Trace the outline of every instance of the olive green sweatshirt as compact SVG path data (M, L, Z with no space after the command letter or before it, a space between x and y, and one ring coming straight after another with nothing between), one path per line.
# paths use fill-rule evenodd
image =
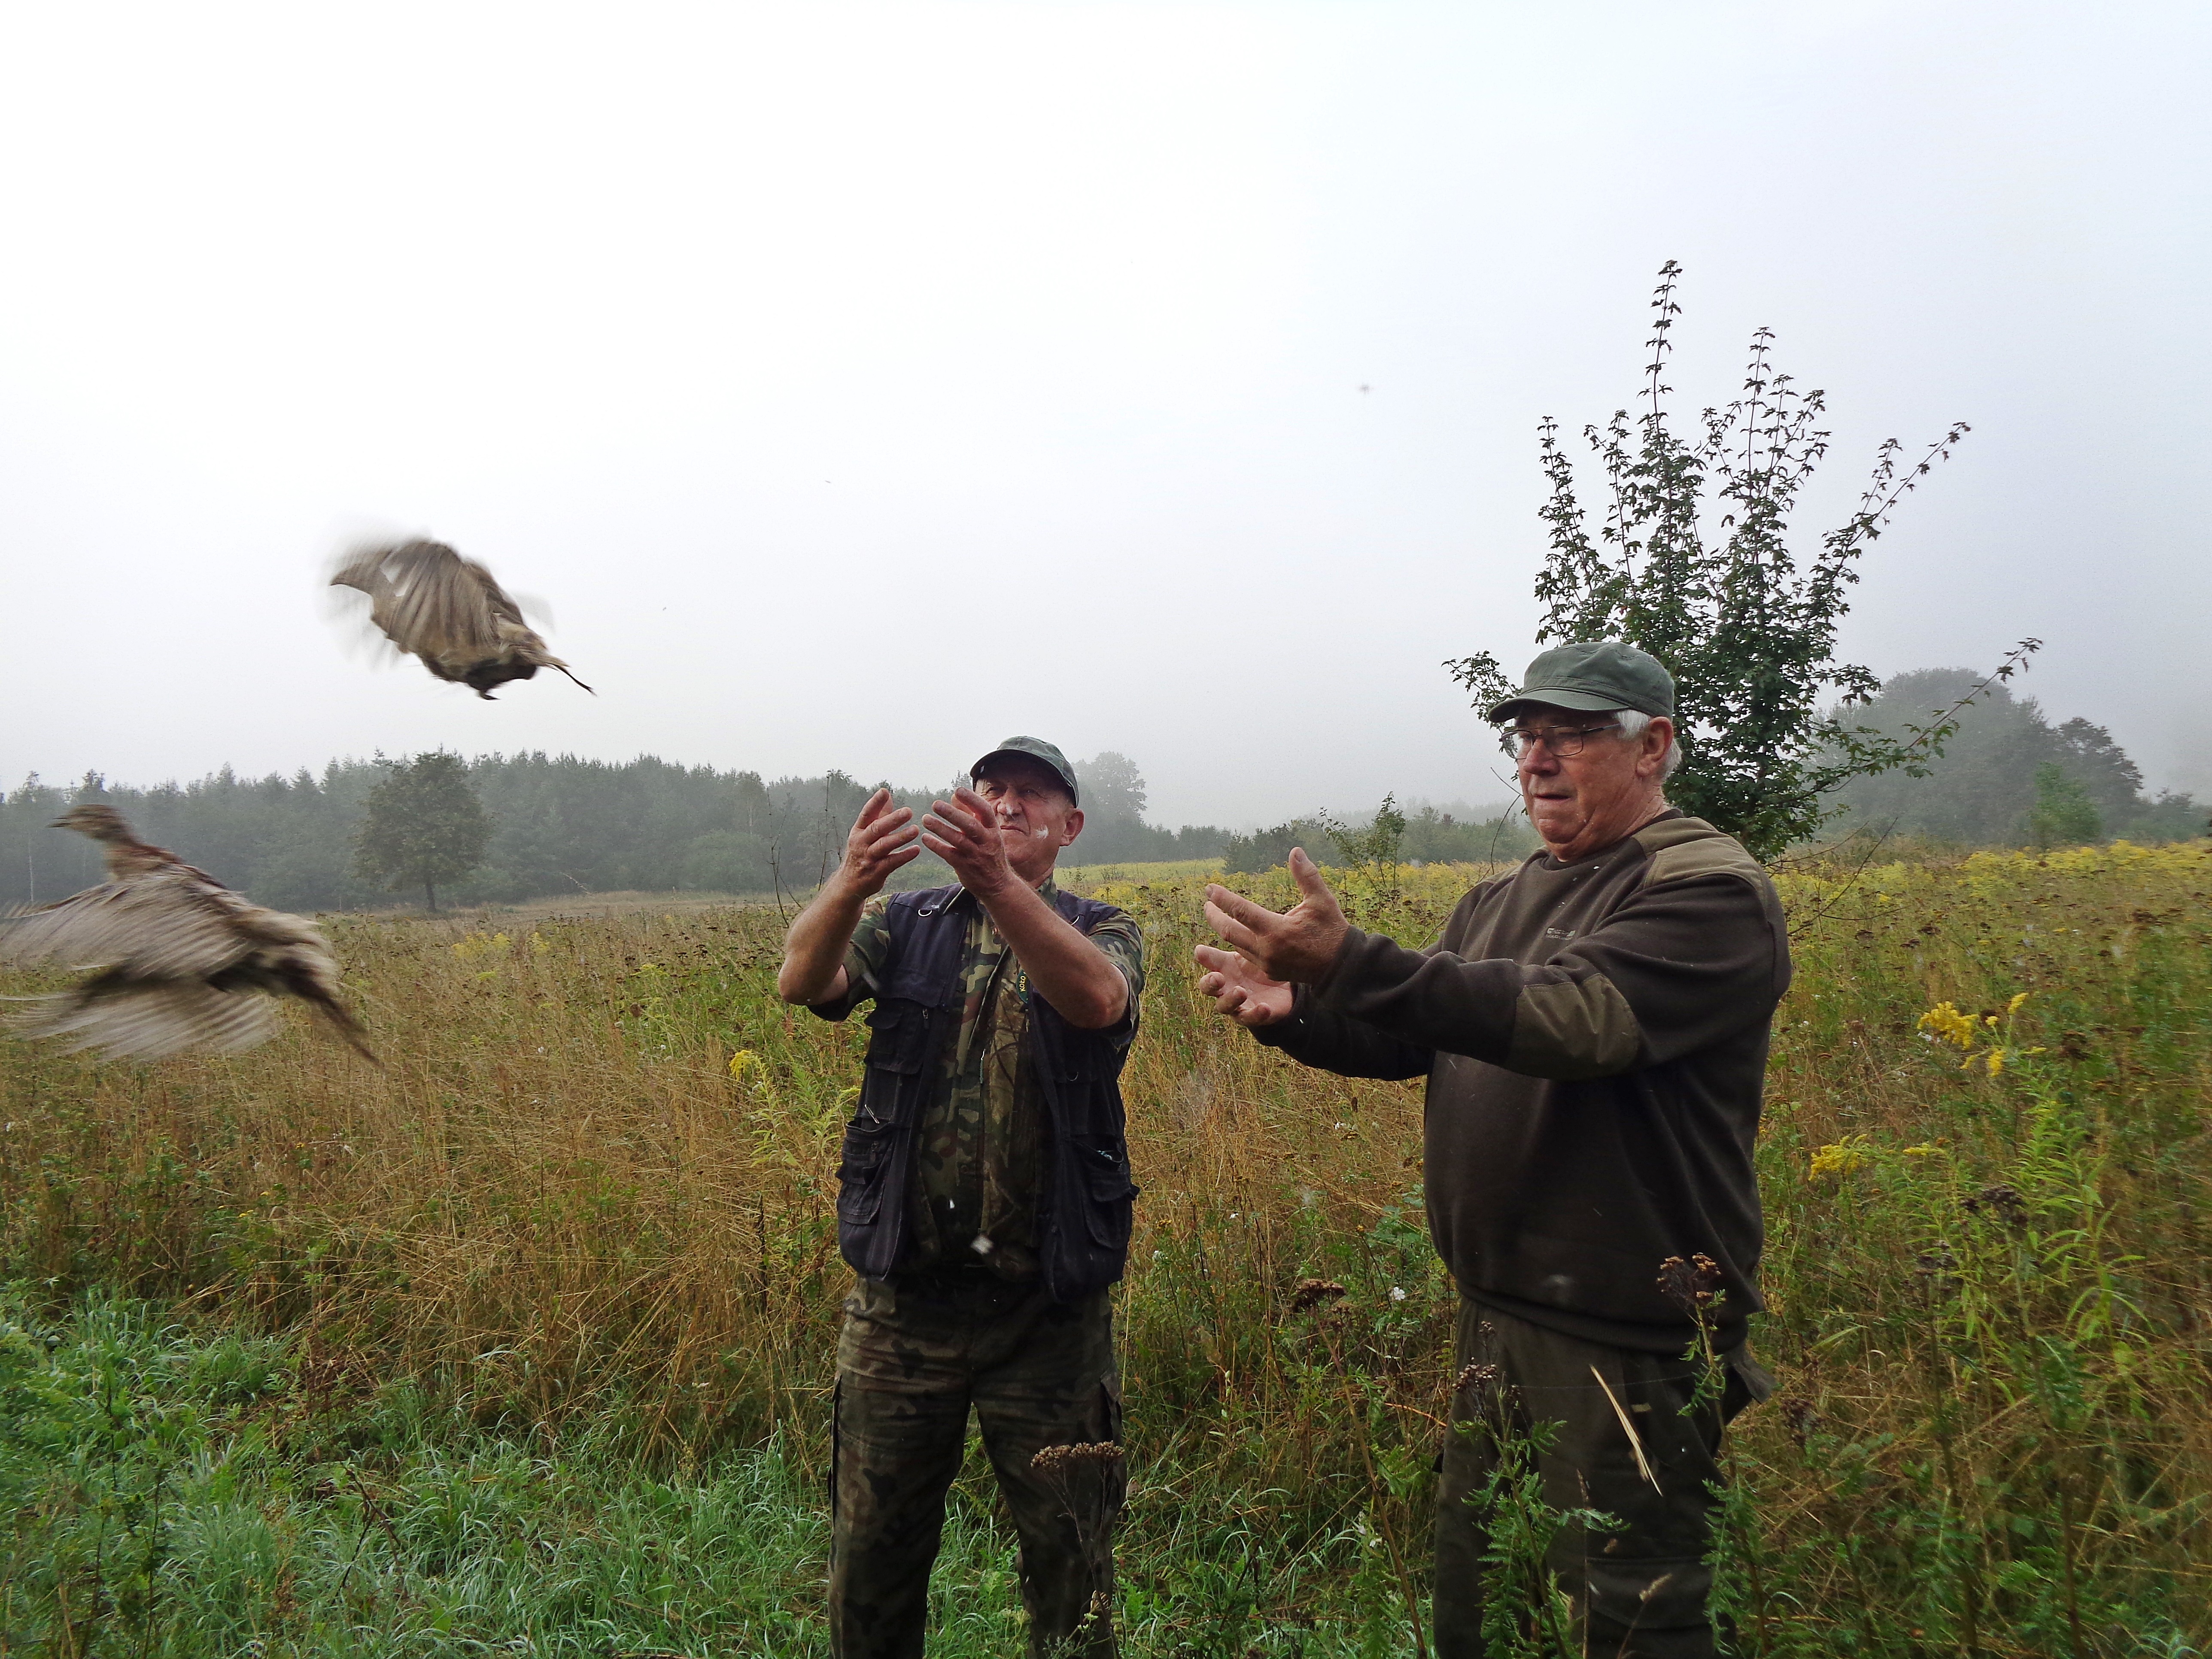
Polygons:
M1355 1077L1426 1078L1425 1182L1431 1237L1464 1295L1571 1335L1652 1352L1682 1352L1695 1327L1656 1283L1666 1258L1710 1256L1722 1272L1721 1343L1733 1347L1759 1303L1755 1282L1764 1233L1753 1159L1771 1018L1790 975L1784 919L1766 873L1739 843L1701 820L1671 811L1615 845L1565 866L1542 853L1463 897L1435 946L1416 951L1354 929L1323 979L1298 991L1292 1016L1255 1034L1304 1064Z

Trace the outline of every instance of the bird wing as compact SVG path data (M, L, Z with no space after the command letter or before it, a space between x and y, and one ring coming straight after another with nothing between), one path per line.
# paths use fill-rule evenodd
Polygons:
M495 628L501 624L534 634L529 628L517 603L497 582L486 568L475 561L463 560L462 563L479 585L484 606Z
M235 1052L264 1042L281 1027L275 1000L258 994L227 993L195 980L161 980L94 994L86 988L38 1000L36 1007L7 1022L19 1034L33 1037L75 1036L64 1051L98 1048L104 1059L153 1059L187 1051Z
M332 575L331 585L356 587L371 599L371 621L402 651L427 658L455 655L466 659L497 650L501 615L519 617L519 611L486 569L443 544L418 541L395 546L385 545L360 549Z
M0 959L21 964L45 962L119 968L134 979L191 979L219 972L269 941L269 932L255 915L274 916L188 866L179 865L88 889L48 908L15 914L0 926Z
M483 565L464 561L483 585L487 611L501 649L522 661L568 672L567 662L553 655L542 635L529 625L516 601L501 588Z

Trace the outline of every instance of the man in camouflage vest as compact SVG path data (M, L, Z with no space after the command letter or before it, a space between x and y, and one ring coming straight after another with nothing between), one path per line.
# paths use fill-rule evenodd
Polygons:
M1135 1188L1130 1180L1117 1076L1135 1030L1143 973L1141 931L1124 912L1060 891L1052 879L1057 855L1082 830L1076 775L1057 747L1014 737L975 763L972 789L957 789L918 825L880 789L860 811L839 869L791 927L778 986L782 997L836 1021L873 998L861 1099L845 1133L838 1211L841 1249L857 1273L839 1344L833 1455L830 1636L838 1659L908 1659L922 1652L930 1570L939 1547L946 1492L962 1462L971 1405L1017 1533L1030 1651L1112 1656L1110 1530L1121 1503L1121 1409L1109 1290L1125 1264ZM887 879L926 847L951 866L958 884L879 898Z

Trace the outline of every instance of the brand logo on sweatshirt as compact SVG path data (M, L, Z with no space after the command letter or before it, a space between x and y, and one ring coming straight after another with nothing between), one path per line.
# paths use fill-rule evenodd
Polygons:
M1576 930L1547 927L1543 930L1544 937L1558 939L1571 939L1576 936Z

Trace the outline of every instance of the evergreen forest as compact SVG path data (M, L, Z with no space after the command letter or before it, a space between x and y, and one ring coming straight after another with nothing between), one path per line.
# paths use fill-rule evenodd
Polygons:
M534 752L476 757L464 769L490 826L481 863L438 889L442 902L462 905L611 891L805 892L825 876L871 784L840 770L766 780L759 772L685 766L649 756L617 763ZM384 885L362 873L356 851L371 793L400 763L381 757L331 761L321 771L242 778L228 768L190 782L143 787L112 782L96 771L62 787L33 777L0 798L0 906L52 902L100 879L99 850L84 838L46 825L76 800L107 800L141 833L264 904L295 911L375 908L420 902L422 889ZM2080 717L2053 724L2034 700L1994 686L1971 706L1924 778L1897 771L1854 780L1837 793L1827 835L1858 830L1966 846L2175 841L2205 833L2205 808L2185 794L2147 793L2140 769L2105 728ZM1320 811L1242 834L1205 824L1171 829L1151 823L1145 779L1129 757L1109 750L1078 764L1087 824L1072 861L1091 866L1222 857L1231 872L1272 869L1299 844L1333 861L1354 844L1373 856L1375 813L1357 819L1362 836ZM1417 807L1401 815L1386 803L1397 860L1413 864L1521 857L1535 844L1519 813ZM1839 711L1850 723L1898 736L1966 693L1978 677L1965 669L1931 669L1897 675L1871 702ZM945 880L945 867L927 854L902 873L901 886ZM894 787L898 803L924 810L938 791Z
M476 757L465 769L491 829L480 865L439 885L440 902L462 905L607 891L805 892L817 884L841 854L848 826L874 786L839 770L765 781L758 772L684 766L648 756L618 763L538 753ZM381 758L331 761L321 771L242 778L228 768L194 781L145 787L112 782L95 772L67 787L30 779L0 799L0 906L52 902L100 879L99 848L81 836L46 827L62 809L81 800L108 801L125 814L141 837L167 848L262 903L299 912L420 905L422 889L410 883L394 890L360 873L356 849L372 793L398 764ZM1133 763L1110 751L1079 765L1087 818L1079 848L1085 862L1128 862L1215 857L1224 833L1208 825L1169 830L1146 823L1144 781ZM902 885L927 885L949 878L943 866L927 854L902 872ZM897 802L923 811L939 791L895 787Z

